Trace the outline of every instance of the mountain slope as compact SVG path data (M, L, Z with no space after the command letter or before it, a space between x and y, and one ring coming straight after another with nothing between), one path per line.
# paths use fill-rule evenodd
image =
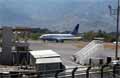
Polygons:
M80 30L78 31L82 32L92 30L98 30L100 29L108 31L114 31L115 29L115 20L109 15L109 11L108 6L110 4L115 5L116 1L113 2L112 0L74 0L0 0L0 23L1 25L5 25L16 26L14 25L21 26L23 25L28 26L33 26L52 29L57 30L63 31L66 30L70 30L78 23L80 23Z

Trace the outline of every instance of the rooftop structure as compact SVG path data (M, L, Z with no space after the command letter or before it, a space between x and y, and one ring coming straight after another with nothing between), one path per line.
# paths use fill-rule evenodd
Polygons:
M33 63L37 64L50 63L58 63L62 62L60 58L60 55L55 52L51 50L40 50L36 51L30 51L30 53L35 60L35 62Z
M59 57L61 56L52 50L37 50L35 51L30 51L30 52L35 58L39 58L52 57Z
M37 51L30 51L30 55L31 55L30 59L30 63L31 65L35 65L36 66L36 70L39 72L45 72L50 71L51 75L50 73L50 76L54 76L55 72L57 72L59 70L65 69L63 65L62 66L62 62L60 58L60 55L55 52L51 50L41 50ZM45 76L43 78L48 77L47 73L42 73L40 74ZM40 77L41 78L42 78L42 76Z

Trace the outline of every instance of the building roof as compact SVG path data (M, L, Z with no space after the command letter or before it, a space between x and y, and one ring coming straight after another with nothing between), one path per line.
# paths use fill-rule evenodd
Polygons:
M58 63L62 62L60 58L45 58L43 59L36 59L36 64L49 63Z
M60 55L55 52L51 50L39 50L37 51L30 51L30 54L36 59L35 63L37 64L48 63L58 63L62 62L60 58Z
M30 54L35 58L40 58L53 57L59 57L61 56L52 50L38 50L36 51L30 51Z

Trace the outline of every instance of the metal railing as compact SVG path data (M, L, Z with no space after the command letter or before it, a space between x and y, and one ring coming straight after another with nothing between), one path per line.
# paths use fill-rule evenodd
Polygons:
M82 66L69 68L64 69L52 70L41 71L29 72L29 70L26 74L26 72L14 72L4 73L0 73L0 78L120 78L120 65L118 64L112 64L112 66L110 62L105 63L107 64L101 64L98 66L91 65L91 62L89 66L83 67Z

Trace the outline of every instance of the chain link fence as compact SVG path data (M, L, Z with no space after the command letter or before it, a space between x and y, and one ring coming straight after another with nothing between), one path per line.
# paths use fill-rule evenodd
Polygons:
M110 63L103 64L96 66L90 64L89 66L80 67L68 68L60 70L54 70L38 71L33 71L35 72L27 71L22 71L12 72L8 72L0 73L0 78L120 78L120 64L118 63L114 64L110 62Z

